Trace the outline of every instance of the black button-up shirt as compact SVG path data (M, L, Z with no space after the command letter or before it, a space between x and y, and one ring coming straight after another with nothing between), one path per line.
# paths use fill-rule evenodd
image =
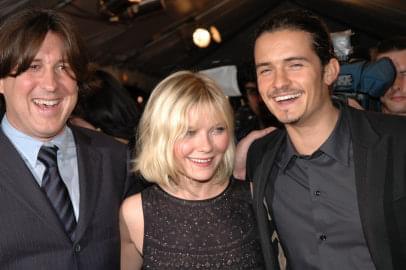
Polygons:
M288 137L272 169L277 170L277 176L273 185L269 185L266 192L268 205L272 205L272 211L278 233L291 269L326 269L330 270L357 269L375 269L362 230L357 200L352 146L348 122L341 113L339 119L332 133L319 149L311 155L305 156L298 154Z

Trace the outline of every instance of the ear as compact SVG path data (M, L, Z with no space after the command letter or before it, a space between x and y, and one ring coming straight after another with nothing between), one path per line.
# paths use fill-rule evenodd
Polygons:
M338 75L340 70L340 66L338 60L334 58L332 58L326 66L325 64L324 70L323 79L326 84L330 86L337 78Z

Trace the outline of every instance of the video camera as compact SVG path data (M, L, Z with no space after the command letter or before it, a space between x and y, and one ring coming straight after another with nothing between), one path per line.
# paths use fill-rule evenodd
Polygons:
M392 62L389 58L383 58L375 62L360 61L358 62L346 64L341 64L340 68L340 72L336 81L333 87L333 95L354 98L366 109L375 110L379 110L380 105L379 102L379 98L384 95L386 90L393 84L396 74L396 70Z
M332 33L331 35L333 42L335 52L340 62L340 71L338 78L333 86L333 96L334 96L340 99L355 98L365 109L380 111L380 97L384 95L386 90L392 85L396 76L396 70L392 62L389 58L383 58L375 62L360 61L349 63L349 56L352 52L352 48L350 44L349 37L352 33L348 29L347 31Z

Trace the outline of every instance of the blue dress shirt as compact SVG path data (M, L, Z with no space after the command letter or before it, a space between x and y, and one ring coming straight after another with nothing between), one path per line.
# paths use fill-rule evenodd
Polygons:
M45 142L29 136L23 133L12 126L5 115L1 122L1 128L17 150L29 169L32 173L37 183L41 186L43 173L44 175L45 166L37 160L38 153L42 145L55 145L59 148L57 156L58 167L62 178L67 188L72 202L76 220L78 221L79 213L79 204L80 200L78 167L76 147L73 135L71 129L66 125L62 133L57 135L49 141Z

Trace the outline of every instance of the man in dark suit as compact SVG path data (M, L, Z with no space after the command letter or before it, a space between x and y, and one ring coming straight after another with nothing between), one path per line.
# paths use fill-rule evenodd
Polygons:
M283 123L285 128L273 132L254 142L248 151L247 164L247 178L253 182L254 203L267 269L275 269L287 267L291 269L378 269L385 270L406 268L406 119L398 116L390 116L353 109L344 104L331 101L329 88L339 74L339 64L335 58L327 29L323 22L310 13L295 10L275 15L262 25L256 36L254 52L259 91L269 110Z
M88 88L88 64L85 51L79 37L67 19L54 11L46 10L27 10L11 16L0 27L0 92L4 97L6 108L5 116L1 120L0 139L0 269L50 269L54 270L93 269L119 269L120 250L118 216L119 207L130 185L126 180L127 171L126 160L126 146L101 133L67 125L67 120L75 106L79 95Z

